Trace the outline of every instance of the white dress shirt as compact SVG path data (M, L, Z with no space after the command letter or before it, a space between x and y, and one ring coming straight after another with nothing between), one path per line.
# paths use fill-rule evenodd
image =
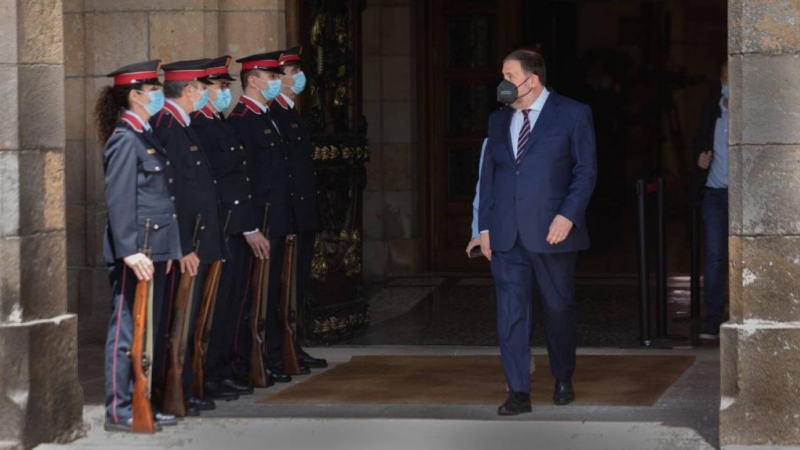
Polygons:
M522 110L518 110L513 114L510 126L510 133L513 152L514 156L516 157L518 153L519 135L524 123L523 112ZM533 130L535 125L547 99L549 96L549 91L545 87L540 95L529 108L528 115L530 123L531 131Z

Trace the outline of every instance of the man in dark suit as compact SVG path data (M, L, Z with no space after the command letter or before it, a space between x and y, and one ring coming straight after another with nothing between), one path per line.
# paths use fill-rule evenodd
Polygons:
M509 389L508 399L498 410L499 415L514 415L530 411L530 342L532 290L535 281L541 290L551 372L556 380L553 402L562 406L573 401L575 396L571 380L575 367L576 305L574 299L574 274L578 251L589 248L589 238L584 215L595 185L597 175L593 124L590 108L546 89L546 64L538 53L518 49L505 58L503 66L504 80L498 88L498 100L510 105L490 114L489 133L481 174L479 216L479 226L482 252L490 261L496 284L499 336L502 360Z
M701 209L705 226L704 288L705 321L703 330L699 337L705 340L719 340L719 327L724 321L724 312L727 299L728 264L728 69L727 62L722 66L720 80L722 87L720 95L705 102L702 109L700 122L693 146L697 166L695 171L692 196L693 206Z

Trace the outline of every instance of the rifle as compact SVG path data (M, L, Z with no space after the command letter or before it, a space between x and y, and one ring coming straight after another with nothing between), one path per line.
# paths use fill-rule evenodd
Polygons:
M150 398L150 373L152 352L147 350L152 347L152 320L148 315L148 309L152 311L153 282L152 278L148 280L141 280L137 282L132 314L133 318L133 341L131 347L131 355L134 380L132 432L155 434L155 427ZM143 246L139 251L149 258L151 257L151 250L148 245L150 229L150 219L146 220Z
M281 307L282 347L282 353L283 367L286 373L293 375L301 375L300 365L299 364L295 346L296 306L296 244L295 246L296 237L291 237L286 240L284 263L282 270L283 289Z
M192 306L192 301L194 293L195 277L186 273L181 275L174 308L174 316L169 343L169 353L170 365L167 375L163 409L165 413L184 418L186 414L183 387L183 372L189 324ZM198 213L196 220L193 240L195 253L199 251L200 242L197 235L200 228L201 217Z
M270 262L269 258L256 260L255 274L252 289L252 302L250 316L251 337L252 341L250 357L250 379L254 387L265 388L269 386L270 379L264 364L264 355L266 351L265 334L269 277L269 268ZM268 215L270 204L266 202L264 211L263 226L264 234L268 239Z
M191 388L198 398L204 399L204 373L203 369L207 351L213 319L215 306L217 298L220 277L223 261L219 260L211 264L203 286L203 294L196 324L194 335L194 355L192 363L194 378ZM227 230L232 210L228 210L223 230L223 234L226 238L227 243Z

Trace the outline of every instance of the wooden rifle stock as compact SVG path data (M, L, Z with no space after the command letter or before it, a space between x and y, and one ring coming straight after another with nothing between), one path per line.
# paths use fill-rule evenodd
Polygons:
M294 306L296 302L295 295L295 266L296 236L286 240L284 260L282 271L283 288L281 306L282 348L282 356L283 368L285 372L291 375L301 375L301 371L295 347L295 338L294 323L295 315Z
M194 332L193 342L194 348L194 353L192 364L194 378L191 389L198 398L204 399L204 371L203 369L207 351L208 343L210 339L210 332L218 291L220 277L223 261L219 260L212 263L209 269L204 282L202 299ZM227 230L231 215L231 211L228 211L223 229L223 235L226 236Z
M132 431L139 433L155 433L154 418L151 405L148 373L151 369L152 355L146 353L146 348L147 304L152 301L151 280L138 280L136 287L135 296L132 314L133 318L133 339L131 347L131 354L134 383L134 387L132 403ZM145 225L144 245L139 251L149 258L151 257L151 252L148 246L150 227L150 220L148 219ZM130 270L124 266L122 270Z
M186 413L183 386L183 373L186 344L184 340L185 331L188 326L187 317L191 307L191 301L194 294L195 277L185 273L181 275L173 313L174 317L169 339L169 364L164 395L163 411L168 414L172 414L178 417L185 417ZM200 226L200 214L196 219L194 236L195 252L199 251L199 242L196 237Z
M264 354L266 350L265 339L265 325L266 304L269 281L269 258L256 260L252 289L250 318L251 338L250 365L250 380L254 387L265 388L269 386L270 379L264 363ZM268 216L270 204L266 203L264 211L263 226L264 235L268 238Z

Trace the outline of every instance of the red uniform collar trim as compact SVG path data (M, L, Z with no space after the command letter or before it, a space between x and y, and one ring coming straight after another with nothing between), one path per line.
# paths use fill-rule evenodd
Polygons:
M289 111L290 107L288 103L284 97L283 98L283 93L276 98L277 103L285 109Z
M199 113L203 114L206 118L210 119L214 119L215 115L214 111L212 111L210 106L206 105L205 107L198 111Z
M164 109L168 111L176 120L176 121L184 127L186 127L186 125L183 120L183 118L179 111L177 111L175 107L172 103L168 102L165 102L164 107Z
M253 112L257 114L262 114L263 112L259 104L244 95L240 97L239 102L245 105L249 109Z
M124 111L120 119L125 122L134 130L139 133L142 133L144 130L144 123L140 117L134 113L128 111Z

